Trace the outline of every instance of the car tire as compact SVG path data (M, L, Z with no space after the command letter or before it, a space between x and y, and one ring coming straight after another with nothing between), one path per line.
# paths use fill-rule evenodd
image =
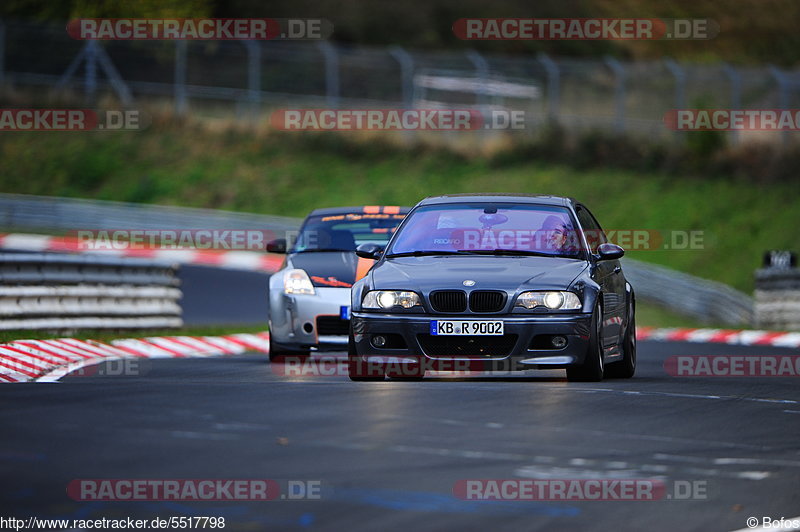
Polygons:
M348 339L348 374L351 381L360 382L381 381L385 380L385 373L383 369L377 365L368 363L364 361L358 356L355 346L354 334L351 326Z
M308 357L310 354L310 350L306 349L305 350L301 349L296 350L288 349L286 347L274 342L270 336L268 355L270 362L283 362L286 357L294 356L295 357ZM272 329L272 325L270 321L268 325L270 332Z
M623 360L608 365L606 369L606 376L613 378L631 378L635 374L637 350L635 316L635 304L631 303L629 310L629 317L623 338L621 348L623 356Z
M271 362L284 362L287 357L294 357L305 358L310 355L310 350L293 350L277 344L270 338L268 354L269 360Z
M592 315L591 327L589 339L589 343L583 363L577 366L571 366L566 369L568 382L597 382L602 380L604 375L604 367L602 351L602 312L600 306L598 305Z

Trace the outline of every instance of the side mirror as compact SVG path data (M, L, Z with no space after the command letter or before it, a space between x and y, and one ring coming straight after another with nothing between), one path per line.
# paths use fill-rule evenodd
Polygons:
M609 243L605 243L598 246L598 260L613 260L621 258L624 254L624 249L616 244Z
M356 255L359 257L368 259L377 260L381 257L384 251L383 247L377 244L373 243L365 243L360 245L356 249Z
M287 243L286 239L280 238L271 241L267 243L266 248L267 251L273 253L285 254L287 250Z

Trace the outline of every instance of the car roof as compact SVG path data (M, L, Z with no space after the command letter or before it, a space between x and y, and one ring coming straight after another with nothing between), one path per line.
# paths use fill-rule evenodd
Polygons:
M473 193L469 194L454 194L428 197L419 202L418 205L430 205L460 203L489 202L523 203L532 204L547 205L568 206L577 203L573 198L548 195L497 193Z
M328 215L351 214L407 214L412 208L405 206L352 206L348 207L339 207L321 208L313 210L309 215Z

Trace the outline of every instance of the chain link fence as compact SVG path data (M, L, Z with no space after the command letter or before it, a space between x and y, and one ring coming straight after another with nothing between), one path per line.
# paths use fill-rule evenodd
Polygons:
M125 106L143 99L164 98L179 114L216 106L232 109L241 119L260 119L274 107L411 107L428 104L502 108L525 111L527 132L536 132L543 124L555 122L570 130L596 130L651 135L669 140L679 138L663 125L664 112L677 108L723 108L768 109L800 107L800 70L786 71L767 65L759 67L739 67L727 64L684 64L669 60L646 62L623 62L609 57L601 59L562 58L539 55L503 55L464 51L416 51L395 47L384 48L343 46L324 41L79 41L69 38L64 25L13 21L0 22L0 82L11 93L37 87L55 95L65 92L81 95L91 105L110 92ZM478 80L478 90L432 91L428 83L432 77ZM737 134L730 133L730 141L737 142Z

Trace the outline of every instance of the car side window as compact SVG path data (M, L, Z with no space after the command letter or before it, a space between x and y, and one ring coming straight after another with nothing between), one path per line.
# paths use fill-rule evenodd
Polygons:
M596 253L599 245L607 242L607 238L599 224L591 213L584 206L578 206L576 209L576 214L586 237L587 243L591 252Z

